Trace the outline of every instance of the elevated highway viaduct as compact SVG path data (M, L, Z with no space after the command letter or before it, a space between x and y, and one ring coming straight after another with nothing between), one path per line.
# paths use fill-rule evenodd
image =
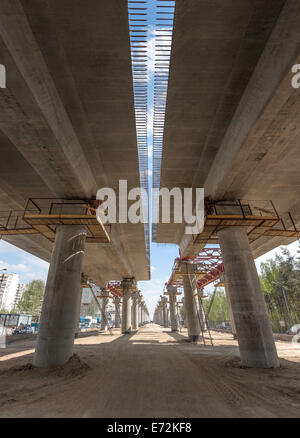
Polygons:
M3 227L5 212L12 211L14 219L18 218L18 227L29 227L22 219L26 207L37 214L49 213L49 206L54 205L54 213L90 215L88 219L68 221L41 223L37 226L43 233L11 235L1 233L2 239L50 263L41 321L41 326L34 363L38 366L61 365L72 355L75 322L80 296L81 272L103 288L108 281L134 277L135 281L149 279L149 250L143 224L114 224L98 228L91 210L67 205L57 205L70 200L87 203L96 196L98 188L107 187L118 190L119 180L127 180L128 189L140 186L139 164L136 134L127 1L19 0L2 0L0 4L0 59L6 70L6 88L0 90L0 207ZM42 200L27 203L29 198ZM91 219L93 225L88 226L86 221Z
M296 228L300 223L300 179L299 166L300 158L299 89L292 87L292 67L300 62L300 3L296 0L251 0L216 1L177 0L176 4L162 158L160 173L160 187L203 187L206 195L212 202L222 201L255 200L258 204L264 200L272 201L280 218L290 212ZM277 367L278 362L271 330L254 262L254 258L280 245L292 242L295 238L262 236L252 241L247 239L247 227L227 225L216 229L215 238L222 250L226 278L236 326L242 360L245 366ZM182 257L194 257L204 245L194 236L184 234L184 224L160 224L153 229L156 242L175 243L180 246Z

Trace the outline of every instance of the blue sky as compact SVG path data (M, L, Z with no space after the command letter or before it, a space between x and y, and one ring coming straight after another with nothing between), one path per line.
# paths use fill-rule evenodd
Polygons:
M46 262L14 246L0 239L0 269L5 268L7 269L7 273L14 273L19 275L19 282L27 284L29 282L34 279L39 279L46 280L48 271L49 264Z
M179 254L177 245L151 243L151 281L139 281L139 288L141 289L148 306L150 313L152 313L163 290L164 283L169 279L174 260ZM4 241L0 240L0 268L7 268L7 272L19 274L20 283L27 283L34 279L39 279L46 280L49 265L48 263L17 248ZM173 5L175 2L156 2L156 0L150 0L148 3L148 16L147 16L149 28L148 35L148 130L148 163L149 185L151 189L152 181L152 172L153 112L153 88L154 66L154 55L155 41L154 39L156 18L155 14L156 4ZM255 260L258 268L261 262L275 256L276 249ZM296 253L296 251L299 247L298 242L295 242L288 246L292 253ZM208 290L212 289L211 285Z

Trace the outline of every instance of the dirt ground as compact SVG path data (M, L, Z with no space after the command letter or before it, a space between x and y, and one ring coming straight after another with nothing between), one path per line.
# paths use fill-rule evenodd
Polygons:
M163 329L154 324L149 324L133 335L121 336L116 329L113 336L107 333L87 333L75 341L75 356L64 367L47 370L31 368L35 340L20 340L8 345L6 349L0 349L0 417L170 417L300 417L300 345L283 342L276 342L282 368L275 370L251 369L240 369L237 342L228 334L213 332L214 347L188 343L185 330L178 334L171 334L169 329Z

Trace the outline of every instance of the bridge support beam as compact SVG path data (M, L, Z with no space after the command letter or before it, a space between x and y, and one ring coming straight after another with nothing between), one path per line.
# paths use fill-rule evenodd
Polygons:
M80 290L82 267L86 236L86 231L85 227L77 225L59 225L56 230L56 236L51 259L45 291L40 321L40 326L33 363L34 366L45 368L53 366L60 366L65 364L73 354L74 336L78 314L78 308L80 304Z
M185 314L187 318L187 323L188 335L192 341L198 341L200 334L200 326L196 303L194 294L194 290L192 286L192 280L194 276L194 267L192 263L188 262L181 262L180 270L183 274L184 292L184 298Z
M218 231L219 240L223 258L229 296L232 308L241 357L242 365L248 367L275 368L280 367L274 340L270 322L259 279L245 228L245 227L226 227Z
M132 327L131 316L131 294L132 280L129 278L125 278L122 282L123 293L122 308L122 324L121 322L122 330L122 334L130 334L131 332Z

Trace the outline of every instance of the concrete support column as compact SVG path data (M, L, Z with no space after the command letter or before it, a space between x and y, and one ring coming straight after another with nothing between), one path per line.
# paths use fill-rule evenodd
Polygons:
M166 297L162 297L161 299L162 307L162 311L163 327L167 328L168 326L167 302L167 298Z
M142 325L142 298L140 295L138 302L138 313L139 323L139 327L143 326Z
M185 304L184 299L184 297L182 297L182 306L183 322L183 327L186 328L187 328L187 317Z
M34 366L47 368L47 367L64 365L70 358L73 354L74 336L78 315L78 309L81 300L80 293L82 266L87 231L85 227L80 225L61 225L56 228L56 235L46 285L40 321L40 326L33 363Z
M122 333L125 334L130 334L132 326L131 321L131 295L132 279L128 278L125 278L122 282L123 293L122 308Z
M107 322L107 307L109 298L108 296L104 296L102 291L101 304L101 321L100 330L106 331L108 323Z
M139 295L137 292L133 292L131 296L132 300L132 310L133 308L132 315L133 316L132 323L132 329L134 330L138 330L139 326L138 322L139 318L139 310L138 301Z
M236 339L237 339L236 328L234 320L234 318L231 304L230 297L228 287L226 284L226 280L225 279L224 286L228 309L229 317L232 329L233 338Z
M188 262L181 262L180 269L182 273L184 273L183 277L184 289L184 304L186 312L187 319L187 323L188 335L193 342L199 339L200 331L201 331L200 326L194 294L194 290L192 286L192 280L194 276L194 267L192 263Z
M141 306L141 322L142 326L144 325L145 321L145 312L144 305L144 301L142 301Z
M276 368L280 366L271 327L256 268L247 235L245 227L229 227L218 230L219 240L223 258L229 295L232 308L241 357L242 365L248 367Z
M131 324L133 324L133 305L132 294L131 297Z
M139 304L139 325L141 328L142 324L142 300L140 297Z
M202 331L206 331L207 329L207 327L205 315L202 303L203 289L197 288L198 305L198 309L200 321Z
M181 316L180 307L180 303L178 300L176 303L176 318L178 326L179 329L182 324L181 323Z
M115 315L115 320L114 324L115 328L120 328L121 319L120 316L120 297L116 296L114 296Z
M171 329L172 332L177 332L178 330L178 324L176 312L176 302L177 288L173 286L167 286L167 290L169 295L170 317Z
M161 307L159 303L158 302L157 311L157 324L160 325L161 325L161 319L162 321L161 314Z
M80 285L80 296L79 303L77 311L76 320L75 334L75 338L78 338L79 336L79 327L81 308L82 293L82 289L83 289Z
M142 323L144 326L145 322L145 311L144 304L143 302L142 313Z

